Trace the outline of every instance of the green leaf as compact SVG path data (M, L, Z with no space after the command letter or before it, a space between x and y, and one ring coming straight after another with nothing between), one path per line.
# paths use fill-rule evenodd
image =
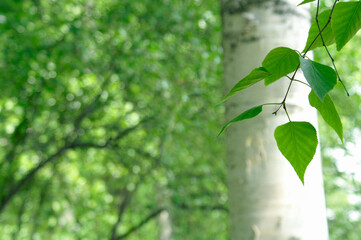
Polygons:
M315 49L315 48L324 46L323 45L322 40L320 36L318 36L319 32L320 32L316 21L314 21L311 26L309 30L307 42L305 47L303 51L304 52L308 49L311 44L312 44L309 50ZM331 24L328 24L326 28L322 31L322 36L326 45L327 46L332 44L335 42L335 38L334 34L332 30ZM329 17L331 13L331 9L324 11L320 13L318 19L319 19L319 23L321 30L322 30L327 23L329 19ZM312 43L317 36L319 37L316 40L313 44Z
M316 108L320 113L325 122L334 129L340 138L343 143L343 129L341 121L338 113L337 112L332 100L328 94L325 95L323 103L314 92L315 91L311 91L308 97L311 106Z
M308 3L316 1L314 0L304 0L304 1L297 5L298 6Z
M331 67L300 57L301 67L302 70L305 77L307 81L310 85L319 98L323 101L324 96L336 85L337 79L336 73Z
M289 48L283 47L279 47L270 51L267 55L262 63L262 65L268 72L273 74L265 79L265 84L266 86L274 82L284 76L296 70L299 64L299 57L298 53L294 50Z
M225 100L237 93L251 86L267 77L271 75L265 68L261 67L260 68L256 68L253 70L245 77L238 82L225 97L223 100Z
M354 1L352 2L341 2L336 4L331 22L335 37L337 49L339 52L342 48L357 32L361 27L361 1Z
M232 123L252 118L256 116L263 111L262 110L263 105L261 105L250 109L242 113L238 116L233 119L223 126L223 127L219 133L218 136Z
M310 123L306 122L290 122L283 125L277 127L274 134L278 147L280 151L286 158L290 163L296 172L298 176L304 185L304 175L307 167L313 158L315 154L318 142L317 138L317 134L315 129Z

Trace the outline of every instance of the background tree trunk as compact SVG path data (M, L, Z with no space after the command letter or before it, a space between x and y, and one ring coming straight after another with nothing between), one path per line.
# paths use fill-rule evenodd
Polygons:
M227 163L229 194L231 240L238 240L260 239L265 240L323 240L328 239L327 225L320 158L318 152L308 168L305 177L304 187L289 163L278 151L274 137L275 126L288 122L282 108L276 116L271 113L276 109L272 106L265 106L263 112L256 118L232 125L227 132ZM224 80L227 93L234 84L256 67L260 66L263 59L270 50L279 46L285 46L302 51L305 44L310 23L310 16L308 7L295 7L301 1L287 0L222 0L223 41L224 57ZM229 99L226 104L226 117L228 121L245 110L266 102L281 102L289 83L288 79L284 78L266 88L260 83ZM316 128L317 124L316 113L308 104L307 96L310 90L307 86L297 83L291 86L291 94L286 102L292 120L310 121ZM300 79L302 75L298 75L295 79Z
M159 215L158 217L159 235L159 240L171 240L172 238L172 228L170 216L168 211L167 210L163 210Z

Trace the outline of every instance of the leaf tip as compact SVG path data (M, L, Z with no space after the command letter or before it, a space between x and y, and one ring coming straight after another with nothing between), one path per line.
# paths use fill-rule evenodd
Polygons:
M220 131L217 136L217 138L222 134L229 124L225 124L227 125L224 125Z
M305 185L304 180L304 173L302 176L298 175L298 176L301 181L303 186Z

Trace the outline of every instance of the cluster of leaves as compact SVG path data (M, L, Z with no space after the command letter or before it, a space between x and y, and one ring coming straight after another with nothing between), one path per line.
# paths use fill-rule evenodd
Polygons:
M346 44L357 32L361 27L361 1L347 2L339 2L335 0L333 6L319 13L319 0L318 0L315 19L309 30L306 46L302 52L285 47L279 47L274 49L269 52L262 63L262 67L256 68L236 84L225 97L226 99L262 80L266 86L284 77L290 78L290 83L282 102L278 103L266 103L248 110L242 113L230 121L221 129L220 134L232 123L255 117L261 113L263 106L276 105L278 107L274 114L283 108L290 122L277 127L274 134L279 150L283 154L293 167L303 184L304 182L304 175L307 167L313 158L318 144L316 129L308 122L302 122L292 121L287 111L286 102L290 87L293 82L302 82L310 87L309 102L311 106L317 109L325 121L329 125L335 130L342 142L343 140L343 130L341 121L332 100L328 94L334 87L337 83L337 79L343 84L340 78L333 59L326 46L336 43L337 50L341 50ZM306 54L311 50L323 46L331 59L334 69L328 66L311 60L307 58ZM295 79L296 73L301 68L307 83ZM313 0L306 0L299 4L300 5L315 1Z

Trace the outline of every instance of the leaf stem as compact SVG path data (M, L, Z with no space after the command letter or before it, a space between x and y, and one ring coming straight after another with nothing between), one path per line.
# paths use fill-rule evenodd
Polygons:
M282 103L264 103L266 104L261 104L265 106L268 105L280 105Z
M292 122L289 115L287 110L286 105L287 104L283 103L283 109L284 109L287 116L289 120L289 122Z
M297 79L293 79L293 81L301 83L309 87L312 87L310 85L302 81ZM292 79L291 78L287 76L287 79L288 77L291 81Z

